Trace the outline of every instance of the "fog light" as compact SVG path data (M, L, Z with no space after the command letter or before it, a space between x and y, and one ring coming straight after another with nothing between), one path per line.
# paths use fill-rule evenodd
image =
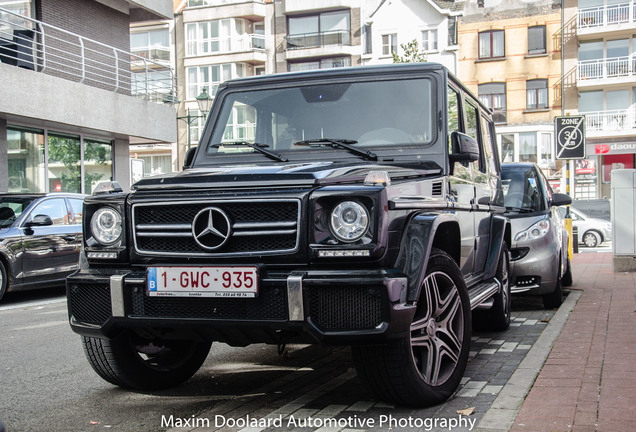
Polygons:
M87 252L87 258L92 259L117 259L117 252Z
M366 257L370 256L369 250L321 250L317 253L319 257Z

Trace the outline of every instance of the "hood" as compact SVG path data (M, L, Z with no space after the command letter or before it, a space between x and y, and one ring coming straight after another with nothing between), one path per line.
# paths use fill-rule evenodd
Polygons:
M358 161L354 163L315 162L311 163L296 163L264 165L240 165L190 168L182 172L146 178L135 183L130 189L137 190L164 189L185 189L218 187L236 188L249 186L284 187L314 187L343 184L362 184L369 171L386 171L392 180L423 177L441 174L442 170L440 166L430 161L413 164L406 163L392 164L362 163Z

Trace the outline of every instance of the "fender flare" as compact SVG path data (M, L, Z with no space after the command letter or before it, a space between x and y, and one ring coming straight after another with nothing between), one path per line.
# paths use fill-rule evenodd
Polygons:
M400 300L410 303L417 301L426 272L431 249L436 246L447 252L455 261L459 265L461 245L459 223L453 213L419 213L410 218L405 227L402 236L400 250L398 257L395 263L395 267L401 270L408 277L409 283L406 298Z

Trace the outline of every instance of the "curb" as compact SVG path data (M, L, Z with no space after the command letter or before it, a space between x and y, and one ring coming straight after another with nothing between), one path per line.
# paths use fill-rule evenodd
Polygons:
M566 299L546 327L508 382L503 388L491 406L486 412L475 429L476 432L498 432L507 431L511 428L526 397L533 385L564 326L581 295L583 291L570 291Z

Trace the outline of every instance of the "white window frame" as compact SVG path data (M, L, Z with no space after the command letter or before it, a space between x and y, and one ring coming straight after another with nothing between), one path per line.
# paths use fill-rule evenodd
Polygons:
M382 45L382 56L392 56L393 52L397 53L398 45L397 33L387 33L381 35Z
M426 29L421 31L422 43L421 42L422 51L430 53L439 51L439 34L438 29L434 28L430 29Z

